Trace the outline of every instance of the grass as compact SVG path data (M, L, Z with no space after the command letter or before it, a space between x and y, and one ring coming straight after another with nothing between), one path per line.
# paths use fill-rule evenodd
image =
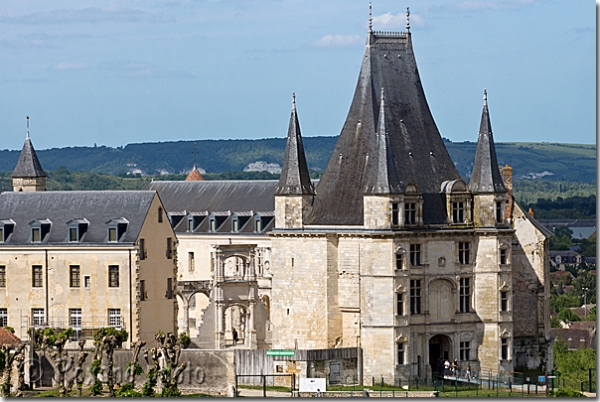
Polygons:
M278 386L266 386L266 390L268 391L287 392L291 392L291 388L290 387ZM263 390L263 386L261 385L238 385L238 388L248 389L259 390Z

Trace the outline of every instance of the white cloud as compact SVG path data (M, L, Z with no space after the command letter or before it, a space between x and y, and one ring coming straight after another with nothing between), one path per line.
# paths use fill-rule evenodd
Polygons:
M361 43L361 37L358 35L345 35L331 34L328 34L312 43L319 47L328 47L345 46L349 46L356 45Z
M58 64L53 68L56 70L80 70L85 69L89 67L88 64L84 63L69 63L63 62Z
M535 0L503 0L497 1L475 0L468 0L466 1L459 2L450 6L450 8L456 11L465 12L476 11L497 10L512 9L517 8L535 3Z
M387 30L389 29L404 30L406 26L406 14L402 12L395 15L390 12L388 13L373 17L373 28L376 30ZM423 17L419 14L410 13L410 21L411 27L425 27L425 21Z

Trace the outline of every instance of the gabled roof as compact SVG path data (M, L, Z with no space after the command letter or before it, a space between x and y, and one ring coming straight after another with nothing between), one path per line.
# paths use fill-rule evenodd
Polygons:
M43 244L62 243L67 243L69 223L76 219L86 219L89 223L85 237L77 244L103 244L107 242L107 222L127 223L127 229L119 243L134 243L137 239L149 208L157 192L152 191L54 191L52 192L5 192L0 195L0 219L12 219L15 223L14 229L7 242L1 245L34 245L38 243L30 243L30 222L35 221L47 220L51 226Z
M424 223L443 223L446 218L444 201L439 192L442 182L461 178L446 149L429 109L421 83L412 46L410 33L387 33L370 31L358 81L348 115L329 162L316 189L316 195L313 209L307 223L322 225L363 225L363 193L366 183L378 181L370 176L374 172L367 170L367 155L372 156L376 150L378 119L380 110L379 91L385 87L386 105L385 121L399 182L415 182L424 194Z
M469 188L474 193L502 193L507 192L502 176L499 170L493 137L487 101L487 93L484 89L484 103L475 157Z
M296 108L295 94L293 94L292 108L287 137L282 170L275 195L307 195L314 194L314 190L310 178L306 161L305 155Z
M148 189L157 191L167 211L228 211L274 211L274 195L278 182L274 180L264 180L262 181L197 181L193 182L175 181L155 181L149 184Z
M46 177L45 171L43 169L28 134L16 166L12 175L13 178L27 178Z

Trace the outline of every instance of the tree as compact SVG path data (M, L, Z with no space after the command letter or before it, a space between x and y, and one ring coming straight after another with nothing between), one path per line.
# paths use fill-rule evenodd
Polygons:
M66 396L68 390L65 381L65 372L69 370L73 362L73 357L69 357L68 353L65 350L65 344L74 333L73 328L68 328L56 334L53 328L47 328L43 329L38 329L34 331L35 344L40 345L43 351L48 353L48 357L54 362L54 367L56 379L58 386L59 394L61 397Z
M572 322L576 322L581 321L581 318L577 315L571 310L567 308L563 308L558 314L558 319L562 321L567 323Z
M575 295L569 294L563 294L559 295L555 295L551 297L550 304L552 309L558 313L563 309L573 307L577 307L581 306L581 302L579 298Z
M11 377L14 363L19 363L23 361L24 357L25 344L21 343L13 347L13 346L6 344L0 345L0 366L2 382L1 388L2 396L5 397L11 397L11 391L12 381ZM17 385L17 394L14 396L20 396L20 387Z
M101 364L103 352L106 356L107 360L107 385L109 390L109 394L112 398L115 396L114 392L113 359L114 349L121 347L122 343L126 341L128 337L128 332L125 330L118 330L113 327L105 327L97 330L94 335L94 341L95 347L94 360L91 365L90 370L95 379L95 381L91 388L93 395L100 394L102 385L98 377L101 371Z

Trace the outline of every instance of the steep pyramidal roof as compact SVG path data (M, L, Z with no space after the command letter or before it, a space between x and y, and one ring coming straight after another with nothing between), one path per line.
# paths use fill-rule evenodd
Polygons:
M378 132L375 152L373 154L367 162L368 167L367 182L364 193L367 194L399 194L403 192L403 186L399 179L394 161L394 157L390 143L386 124L385 113L385 105L384 88L381 88L381 95Z
M386 112L384 116L392 156L399 181L404 183L415 182L424 196L424 223L443 223L446 218L443 201L439 193L442 181L461 179L445 147L429 109L421 83L412 47L410 32L402 33L373 32L369 29L366 48L354 97L346 120L330 160L317 187L314 205L308 224L329 225L361 225L363 221L363 191L367 183L378 182L372 175L378 172L374 169L368 169L367 156L373 155L377 148L377 130L380 107L378 97L381 87L386 89Z
M288 131L282 170L277 188L274 195L309 195L314 193L307 166L296 108L295 97L293 93L292 109Z
M27 116L27 133L25 142L16 166L12 175L13 178L24 178L47 177L42 167L29 136L29 116Z
M491 125L487 101L487 91L484 90L484 103L473 169L469 186L472 193L498 193L507 191L504 184L498 165Z
M185 181L201 181L205 180L202 175L197 168L197 167L195 164L193 168L190 172L186 178Z

